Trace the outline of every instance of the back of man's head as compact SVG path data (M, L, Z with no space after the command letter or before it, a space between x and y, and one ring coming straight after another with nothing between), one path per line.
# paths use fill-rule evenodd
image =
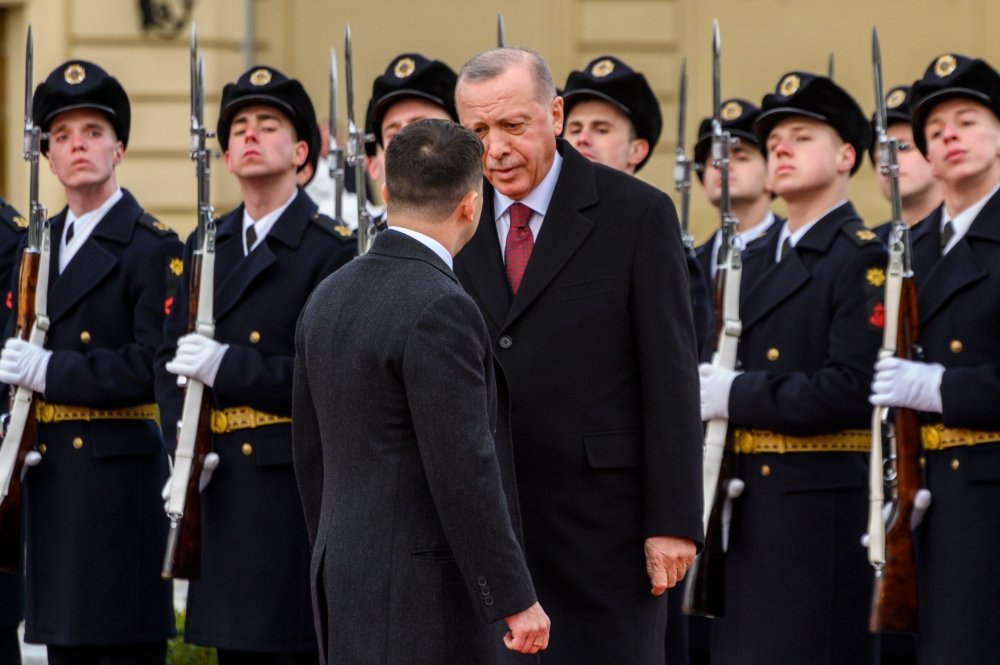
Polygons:
M474 133L451 121L438 119L424 119L406 126L390 142L385 154L385 184L388 195L387 207L390 221L393 213L433 220L442 220L450 215L469 191L481 191L483 145Z

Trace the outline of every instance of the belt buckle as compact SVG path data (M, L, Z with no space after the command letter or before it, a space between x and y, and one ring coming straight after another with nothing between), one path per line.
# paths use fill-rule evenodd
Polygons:
M218 434L227 433L229 425L227 414L223 411L212 411L212 431Z

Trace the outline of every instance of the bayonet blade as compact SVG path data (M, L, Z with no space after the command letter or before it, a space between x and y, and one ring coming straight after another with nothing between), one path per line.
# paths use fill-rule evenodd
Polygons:
M506 47L505 27L502 12L498 11L497 20L497 47L502 48Z
M328 114L329 132L329 147L331 151L336 147L336 135L337 119L336 115L338 79L337 63L335 49L331 48L330 53L329 86L329 110Z
M33 62L33 44L32 29L29 24L27 33L25 63L25 93L24 97L25 119L25 132L30 131L33 126L33 95L32 84Z
M721 109L721 80L720 69L721 41L719 23L716 18L713 23L713 55L712 68L713 74L713 118L719 121Z
M355 131L354 99L353 80L352 51L352 40L350 24L347 24L345 34L345 59L346 81L346 96L349 131Z
M682 57L681 65L678 100L678 116L677 147L679 152L683 153L685 145L686 98L687 92L686 57Z
M835 70L834 65L834 54L835 53L831 52L828 57L828 61L827 74L828 78L832 80L834 79L834 74Z
M875 89L876 111L876 128L880 139L886 128L886 121L887 113L885 103L883 82L882 81L882 63L880 46L878 37L877 28L873 26L872 33L872 53L873 73Z

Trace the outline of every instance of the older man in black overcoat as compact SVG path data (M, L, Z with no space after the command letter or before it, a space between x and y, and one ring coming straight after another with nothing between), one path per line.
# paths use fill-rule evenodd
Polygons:
M483 139L485 186L482 220L475 236L456 259L456 274L482 310L494 349L511 384L512 430L528 563L540 597L556 627L543 663L662 664L666 610L661 594L683 576L701 540L701 431L698 412L696 353L684 255L675 211L667 196L632 177L588 160L560 139L564 109L546 64L538 55L522 49L497 49L476 56L461 70L455 98L461 122Z

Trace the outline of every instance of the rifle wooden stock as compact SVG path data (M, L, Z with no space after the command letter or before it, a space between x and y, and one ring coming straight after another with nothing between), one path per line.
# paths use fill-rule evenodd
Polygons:
M896 458L890 462L895 472L895 488L892 494L895 506L893 519L885 531L885 565L876 572L869 626L870 631L916 632L918 603L915 554L911 522L915 496L921 485L919 459L921 450L919 422L915 411L908 409L894 409L892 436ZM898 357L910 358L917 338L918 328L916 289L912 279L906 279L902 282L896 350Z
M0 455L16 455L4 495L0 499L0 570L16 571L19 566L21 542L20 538L22 485L21 480L24 469L25 456L33 448L36 436L37 424L32 391L22 387L12 387L8 427L4 434L3 451ZM18 306L15 336L23 340L29 340L34 322L41 253L27 249L23 253L20 267L18 291Z
M199 486L206 456L211 450L211 391L202 383L194 379L187 379L181 421L178 425L178 433L171 493L175 482L184 484L184 500L178 512L172 512L168 503L170 526L162 574L164 579L179 578L193 580L200 576L201 515ZM214 271L214 261L203 262L203 252L196 252L193 257L188 302L188 332L198 332L199 311L201 304L203 272L206 267Z

